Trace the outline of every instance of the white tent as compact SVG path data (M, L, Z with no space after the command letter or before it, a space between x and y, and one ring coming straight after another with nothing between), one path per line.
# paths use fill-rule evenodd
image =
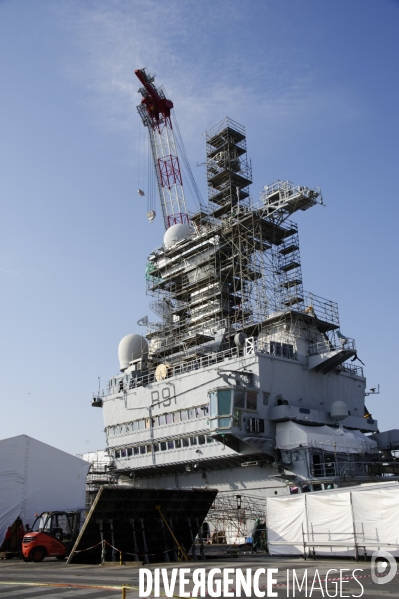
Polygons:
M315 552L319 555L368 555L377 550L386 550L399 557L399 483L395 482L382 483L367 484L354 487L294 495L267 498L266 511L266 521L269 552L273 555L302 555Z
M32 525L36 513L44 511L81 509L85 507L85 494L86 476L91 464L69 454L25 435L21 435L11 438L0 440L0 545L3 540L8 527L20 516L24 524L28 523Z

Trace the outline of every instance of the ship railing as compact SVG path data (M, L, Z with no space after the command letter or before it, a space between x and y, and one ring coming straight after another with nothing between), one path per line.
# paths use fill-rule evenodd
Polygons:
M355 351L355 340L351 338L343 338L339 340L339 343L336 343L327 339L320 342L314 343L309 345L308 350L308 356L315 355L326 353L331 351L346 350L350 350Z
M194 356L190 359L183 360L177 364L171 365L167 368L167 378L172 378L183 374L200 370L227 360L263 353L274 355L278 355L275 348L276 342L268 341L254 337L250 337L244 340L243 347L236 347L221 351L207 354ZM132 376L128 380L120 379L117 385L113 387L100 390L93 393L93 399L101 399L113 393L119 392L124 393L129 390L156 382L155 371L151 371L144 375L136 377ZM281 357L296 359L296 353L292 350L284 352L284 346L281 352ZM289 349L293 347L286 345ZM279 344L283 346L287 344Z
M354 376L358 376L362 377L364 376L363 371L363 367L347 363L344 363L337 367L337 369L347 373Z
M288 193L293 193L295 187L293 183L289 181L276 180L276 181L268 185L264 186L262 194L263 196L268 197L273 194L280 191Z
M304 291L303 296L303 303L304 307L303 311L310 316L313 316L320 320L327 322L339 327L339 318L338 303L326 299L309 292Z
M106 397L112 393L112 388L108 387L105 388L96 390L97 391L93 392L93 401L96 400L100 400Z

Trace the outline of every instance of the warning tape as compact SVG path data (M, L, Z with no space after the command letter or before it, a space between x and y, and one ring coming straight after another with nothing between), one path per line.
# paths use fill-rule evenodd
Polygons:
M88 585L72 583L46 583L11 581L0 581L0 585L16 586L49 587L62 588L85 589L114 590L135 590L139 591L139 587L135 587L128 585L117 586L103 585ZM350 576L329 578L325 581L328 582L343 580L350 580L371 578L371 574L370 575ZM286 582L274 584L271 586L276 587L289 586ZM171 595L176 599L183 599L178 595ZM258 587L261 588L267 588L266 584ZM229 592L235 591L235 588L230 588ZM165 593L160 593L160 595L166 597ZM207 592L206 597L210 596ZM399 572L395 575L398 576Z
M119 553L121 553L124 555L141 555L154 556L168 553L173 550L171 549L151 554L149 553L145 554L138 552L134 553L123 551L115 547L110 543L107 541L100 541L100 542L93 546L81 550L77 550L73 552L73 555L83 552L88 551L99 546L103 546L103 543L107 545Z
M99 543L91 547L85 549L79 550L74 551L74 555L78 553L79 553L90 550L100 545L102 545L102 542L99 542Z
M47 583L25 582L0 581L0 585L16 586L47 587L65 588L80 589L87 589L110 590L117 590L121 591L126 590L133 590L140 591L139 587L129 586L131 585L113 586L88 585L69 583ZM172 597L176 599L186 599L178 595L173 594ZM160 596L167 597L166 593L160 593Z
M111 590L121 590L124 588L129 588L133 589L136 587L126 587L126 585L120 586L111 586L87 585L71 583L47 583L27 582L15 581L17 582L6 581L8 582L0 581L0 585L6 585L29 586L47 587L68 588L86 589L90 588L94 589Z

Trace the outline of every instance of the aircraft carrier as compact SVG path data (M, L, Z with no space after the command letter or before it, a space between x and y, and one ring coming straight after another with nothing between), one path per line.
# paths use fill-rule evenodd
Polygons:
M173 116L173 104L144 69L135 72L141 83L138 112L148 133L165 234L158 247L149 253L146 269L147 294L152 297L150 306L159 319L140 318L143 334L127 334L118 345L120 372L111 378L106 388L93 393L93 406L103 410L107 450L114 476L137 487L182 489L208 487L239 496L260 497L311 491L398 478L399 466L394 455L399 446L399 430L379 432L377 422L365 407L366 381L354 339L347 336L347 327L341 328L337 303L303 289L298 227L291 219L296 211L305 211L322 202L321 189L279 180L264 186L256 203L249 193L253 173L247 156L245 128L228 117L206 132L206 164L208 199L194 214L187 210L180 164L186 162ZM150 221L157 216L153 208L147 212Z

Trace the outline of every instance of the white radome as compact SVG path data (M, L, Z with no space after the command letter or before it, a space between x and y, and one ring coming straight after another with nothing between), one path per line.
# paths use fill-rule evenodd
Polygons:
M148 355L148 342L143 336L136 334L128 334L120 342L118 348L118 356L120 364L120 369L122 372L128 368L130 362L142 359L146 359Z
M173 225L165 232L164 239L164 244L167 249L171 247L181 240L185 238L189 235L190 231L189 224L179 223L174 225Z
M348 417L349 413L348 408L345 402L341 401L336 401L331 404L330 412L331 418L332 418L337 421L342 420Z

